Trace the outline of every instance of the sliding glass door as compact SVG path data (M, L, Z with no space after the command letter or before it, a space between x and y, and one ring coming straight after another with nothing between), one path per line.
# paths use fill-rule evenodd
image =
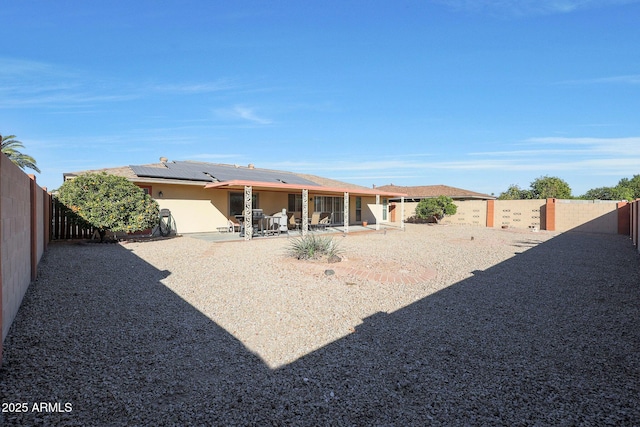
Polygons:
M314 196L314 212L328 213L331 214L330 220L332 225L344 225L344 197L320 196Z

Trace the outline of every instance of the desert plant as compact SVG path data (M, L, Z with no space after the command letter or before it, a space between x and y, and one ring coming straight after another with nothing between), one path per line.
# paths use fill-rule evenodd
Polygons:
M289 255L298 259L317 259L323 256L332 257L340 255L343 251L331 237L322 237L312 234L307 235L292 240L287 250Z

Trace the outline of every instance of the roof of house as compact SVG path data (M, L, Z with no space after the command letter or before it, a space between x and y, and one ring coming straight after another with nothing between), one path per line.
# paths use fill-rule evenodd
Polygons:
M276 170L257 168L252 165L245 166L189 161L164 161L160 163L89 170L64 174L65 179L88 173L105 172L141 182L155 182L159 180L178 184L205 185L210 188L259 184L264 187L283 188L312 188L317 189L321 187L333 191L352 191L364 194L390 193L382 189L375 189L313 175Z
M392 192L403 193L407 195L406 197L412 199L431 198L444 195L456 199L482 199L491 200L497 198L494 196L454 187L443 185L415 186L399 186L391 184L390 185L378 186L375 188L387 192Z
M141 177L162 178L208 182L222 182L234 180L243 180L256 181L268 183L282 183L306 185L316 185L315 182L308 180L290 172L256 168L252 165L244 166L186 161L176 161L172 162L165 162L164 167L134 166L129 166L137 177Z

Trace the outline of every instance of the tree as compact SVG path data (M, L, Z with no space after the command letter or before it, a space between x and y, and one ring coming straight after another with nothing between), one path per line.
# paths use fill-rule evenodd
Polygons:
M617 186L615 187L601 187L589 190L580 198L588 200L633 200L633 192L631 189L624 187Z
M36 166L36 160L31 156L21 153L17 148L24 148L23 143L15 139L16 135L0 136L1 144L1 152L6 155L16 165L22 169L28 168L40 173L40 169Z
M415 211L416 217L423 219L429 219L434 218L438 224L446 215L454 215L457 211L457 207L451 198L446 196L437 196L439 197L421 199L417 206Z
M628 189L631 193L631 198L626 200L632 200L640 198L640 175L634 175L631 179L625 178L621 179L616 187L624 188Z
M534 199L543 199L552 198L567 199L572 198L570 186L563 180L557 177L543 176L533 181L530 185Z
M98 229L102 240L107 230L115 232L131 232L145 230L157 224L159 211L158 204L140 188L123 177L101 173L83 174L62 184L58 191L58 199L87 222Z
M498 199L503 200L513 200L528 199L532 199L533 197L531 190L521 189L518 185L512 184L507 190L499 195Z

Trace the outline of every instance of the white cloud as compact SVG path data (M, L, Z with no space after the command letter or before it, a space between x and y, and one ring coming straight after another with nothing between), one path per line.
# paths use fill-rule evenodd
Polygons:
M534 144L549 145L577 146L586 147L586 153L599 156L604 154L619 155L625 155L636 158L640 157L640 152L637 147L640 147L640 137L608 138L580 137L576 138L558 137L544 137L540 138L531 138L526 141Z
M268 125L274 122L270 119L260 116L256 114L254 108L237 105L233 107L226 109L216 109L215 114L219 117L227 119L239 119L251 122L252 123L262 125Z
M32 74L60 74L60 71L55 69L52 65L42 62L19 59L2 57L4 58L0 58L0 78L8 76L15 76L19 77Z
M589 9L613 6L638 2L638 0L433 0L434 2L443 4L457 11L462 11L476 13L485 13L493 15L517 17L554 14L570 13L578 10Z
M236 88L236 85L232 82L225 79L213 82L192 83L172 84L159 84L151 87L154 90L164 92L194 94L216 92L228 90Z
M570 80L559 82L559 84L574 85L583 84L629 84L633 85L640 84L640 74L632 74L630 75L624 75L604 77L599 78Z
M202 153L200 154L196 154L184 156L185 159L206 159L210 160L215 159L225 159L240 158L244 157L240 154L236 154L206 153Z
M360 179L384 178L393 176L412 177L435 171L449 171L463 174L467 172L519 173L523 172L540 173L572 173L592 175L631 175L640 173L640 137L614 138L599 138L589 137L577 138L555 137L539 137L526 140L513 146L521 149L456 154L453 158L447 154L426 156L417 156L406 155L380 160L352 162L342 161L338 162L320 158L311 162L278 162L269 166L275 169L292 170L330 176L342 175L346 171L352 172L348 177Z

